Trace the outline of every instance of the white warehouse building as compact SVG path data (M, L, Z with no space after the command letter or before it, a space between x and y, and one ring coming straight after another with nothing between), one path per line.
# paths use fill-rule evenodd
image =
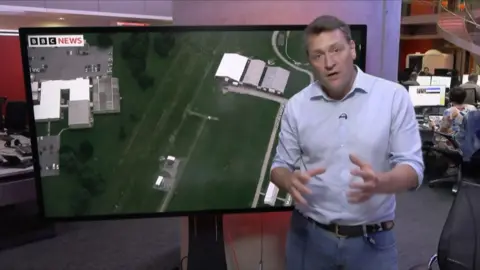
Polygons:
M234 85L243 84L248 87L249 86L256 89L260 89L264 91L278 95L283 95L289 78L290 71L276 66L267 66L264 61L257 59L250 59L237 53L225 53L223 56L215 75L216 78L222 79L228 82L232 82Z
M249 60L247 57L238 54L232 53L225 53L223 56L221 61L218 67L216 72L215 77L219 78L223 78L235 81L236 82L241 82L242 77L246 67Z
M84 128L91 127L93 123L93 118L91 117L90 100L90 82L88 78L80 78L73 80L53 80L32 83L32 91L36 92L38 105L34 105L34 113L35 121L40 122L56 121L61 119L62 115L61 111L62 107L62 92L68 91L68 113L69 127L74 128Z

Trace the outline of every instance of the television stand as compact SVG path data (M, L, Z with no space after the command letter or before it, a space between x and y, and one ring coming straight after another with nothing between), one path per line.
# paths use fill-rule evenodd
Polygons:
M188 216L188 223L189 240L188 249L188 270L202 270L206 269L227 270L226 257L223 230L223 214L199 214Z
M2 224L0 224L0 251L33 242L55 237L56 233L54 224L44 221L38 217L37 206L36 200L32 202L21 203L0 207L0 220L2 220Z

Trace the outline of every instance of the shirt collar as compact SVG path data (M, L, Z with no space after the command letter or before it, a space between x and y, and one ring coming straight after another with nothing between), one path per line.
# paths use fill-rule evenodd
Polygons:
M370 88L370 86L368 78L364 72L357 66L355 64L355 68L357 72L353 85L352 89L349 92L345 97L344 99L348 98L349 97L354 93L368 93ZM316 80L315 82L311 84L310 97L311 100L318 100L323 99L328 100L332 100L332 99L328 97Z

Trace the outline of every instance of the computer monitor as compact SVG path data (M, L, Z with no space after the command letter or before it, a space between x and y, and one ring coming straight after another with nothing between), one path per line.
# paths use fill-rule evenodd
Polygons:
M420 107L441 106L445 106L445 100L446 86L409 86L409 94L412 102L415 107Z
M305 52L303 26L276 26L212 27L181 27L175 26L151 27L51 28L20 29L23 63L29 104L33 104L32 89L39 99L29 112L35 136L31 137L37 172L38 196L44 217L54 219L84 219L112 217L119 218L170 215L182 215L204 212L241 212L270 211L290 209L292 201L288 195L269 182L269 172L279 128L279 123L286 100L312 82L313 76ZM357 45L357 66L365 68L366 26L352 26L352 36Z
M417 78L417 82L421 85L431 85L432 76L418 76Z
M450 88L452 80L452 78L451 77L443 76L432 76L431 79L431 84L429 84L434 86L439 85L447 87L445 88Z

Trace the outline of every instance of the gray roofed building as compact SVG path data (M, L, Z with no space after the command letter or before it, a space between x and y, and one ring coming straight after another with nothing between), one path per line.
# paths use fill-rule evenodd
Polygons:
M120 94L119 89L118 78L108 77L101 77L93 80L93 92L92 96L93 102L93 113L95 114L120 113Z
M263 60L253 59L249 61L249 62L246 73L245 74L243 80L244 83L254 86L259 86L260 81L264 70L266 65L266 64Z
M283 94L288 81L289 75L289 71L280 67L278 67L270 66L269 68L268 66L260 86L274 92L278 94Z
M90 108L90 100L75 100L73 101L69 101L68 108L68 122L69 128L75 129L86 128L90 128L93 124L93 120Z

